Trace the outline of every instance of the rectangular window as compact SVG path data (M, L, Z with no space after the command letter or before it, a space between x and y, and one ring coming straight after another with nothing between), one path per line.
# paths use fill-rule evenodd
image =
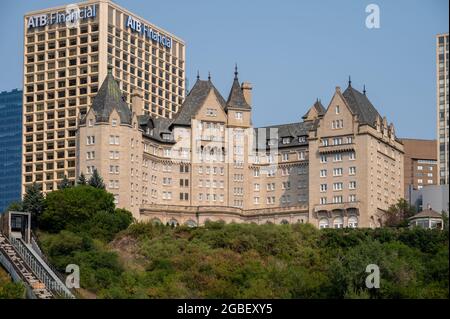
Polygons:
M320 155L320 163L327 163L327 156L325 155Z
M349 175L355 175L356 173L356 167L349 167Z
M321 197L320 200L320 204L323 205L327 204L327 198L325 197Z
M339 183L333 183L333 190L335 191L339 191L343 189L343 183L341 182L337 182Z
M333 176L342 176L343 174L343 169L341 168L334 168L333 171Z
M321 171L320 169L320 177L326 177L327 175L327 170L326 169L322 169Z
M326 192L327 190L327 184L320 184L320 192Z
M333 157L334 162L337 162L342 161L342 154L338 153L336 154L334 154L334 159Z
M242 120L243 116L243 113L241 112L236 112L235 115L235 119Z

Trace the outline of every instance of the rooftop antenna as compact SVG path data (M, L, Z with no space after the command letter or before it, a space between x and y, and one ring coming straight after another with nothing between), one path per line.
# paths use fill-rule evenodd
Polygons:
M366 91L365 84L363 86L363 94L366 95Z
M351 77L349 74L348 86L351 86Z

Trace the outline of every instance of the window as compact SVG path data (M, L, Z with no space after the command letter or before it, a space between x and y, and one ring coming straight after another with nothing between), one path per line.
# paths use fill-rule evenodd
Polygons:
M289 144L290 142L290 138L289 137L285 137L283 138L282 139L282 144Z
M340 108L338 104L335 108L335 114L340 114Z
M87 141L86 143L87 145L91 145L95 144L95 136L87 136Z
M328 219L324 218L323 218L321 219L320 219L319 223L319 227L320 229L329 228L329 224Z
M242 120L243 118L243 113L241 112L236 112L235 115L235 119Z
M325 197L321 197L320 200L320 204L323 205L327 204L327 198Z
M335 162L342 161L342 154L338 153L336 154L334 154L334 158L333 161Z
M117 126L117 120L115 119L112 120L112 125L113 127Z
M322 146L328 146L328 139L322 139L321 142L322 142Z
M325 155L320 155L320 163L326 163L327 161L327 156Z
M88 122L88 126L92 127L94 123L94 120L93 119L89 119Z
M95 152L93 151L89 151L85 154L87 154L87 160L90 160L95 158Z
M356 195L352 194L350 195L349 196L349 202L356 202Z
M304 160L305 158L305 153L304 151L300 151L299 153L298 151L298 160Z
M170 157L171 155L171 149L164 149L164 156L166 157Z
M356 173L356 167L349 167L349 175L355 175Z
M349 184L349 189L356 189L356 181L350 181Z
M334 217L333 223L333 227L336 228L343 228L343 218L341 217L336 217L335 219Z
M326 192L327 190L327 184L320 184L320 192Z
M333 203L342 203L343 201L343 197L341 196L334 196L333 199Z
M289 159L289 153L285 152L287 153L282 153L282 161L288 161Z
M417 166L417 170L423 170L423 166Z
M254 191L259 191L260 189L260 184L256 183L254 185Z
M320 169L320 177L326 177L327 175L327 170L326 169L322 169L321 171Z
M351 228L357 228L358 224L358 220L356 216L350 216L348 219L348 227Z
M334 168L333 171L333 176L342 176L343 174L343 168Z
M207 117L208 116L214 117L218 115L217 114L216 110L211 108L207 108L206 113Z
M254 197L254 204L259 204L259 197Z
M355 152L350 152L349 155L349 160L355 160L356 156L355 158Z
M343 183L341 182L336 182L338 183L333 183L333 190L335 191L339 191L343 189Z

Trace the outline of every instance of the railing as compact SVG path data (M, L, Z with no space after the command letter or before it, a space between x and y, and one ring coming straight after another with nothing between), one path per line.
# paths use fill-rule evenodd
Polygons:
M35 299L35 298L42 299L50 299L54 297L50 290L48 290L44 283L40 281L16 250L5 237L0 234L0 264L2 264L11 276L14 281L22 281L26 286L28 298Z
M72 293L59 278L42 259L40 256L29 247L28 247L22 239L11 236L10 241L13 246L25 262L39 279L39 280L43 282L46 287L55 293L55 294L64 298L74 299L75 297Z

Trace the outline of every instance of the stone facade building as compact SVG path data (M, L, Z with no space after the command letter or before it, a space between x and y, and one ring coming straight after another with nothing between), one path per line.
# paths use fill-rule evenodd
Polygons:
M131 110L124 100L119 85L109 72L85 117L81 118L77 138L77 170L89 176L96 168L104 180L108 191L114 194L117 205L131 210L136 219L173 224L201 225L208 220L229 222L280 223L311 223L319 227L376 227L381 225L384 212L403 195L403 146L395 136L394 126L381 117L365 95L349 85L343 93L338 86L327 108L317 100L299 122L254 129L251 119L252 113L251 83L239 83L237 68L227 100L215 88L211 80L197 80L173 120L142 113L142 92L136 91L132 94Z

